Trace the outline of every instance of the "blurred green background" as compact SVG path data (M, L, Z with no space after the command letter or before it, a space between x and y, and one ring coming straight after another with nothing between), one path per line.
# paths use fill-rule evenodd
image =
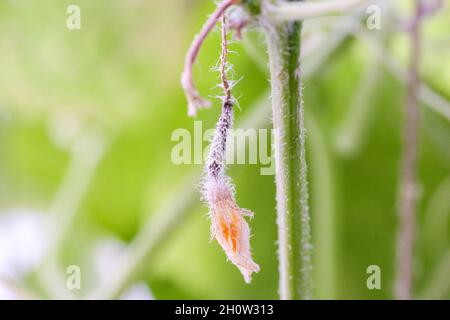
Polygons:
M250 285L246 285L237 269L229 262L216 242L209 242L209 221L195 189L200 177L201 165L175 165L171 159L173 130L183 128L193 131L193 119L187 116L187 105L179 81L186 50L215 4L211 1L187 0L146 1L88 0L57 1L0 0L0 242L0 285L15 287L16 294L39 298L91 297L114 298L110 287L139 254L121 259L120 253L139 251L139 246L126 247L142 229L137 242L147 244L173 214L176 224L170 225L158 240L155 247L124 287L139 283L138 296L164 299L276 299L278 278L276 247L277 235L273 176L260 174L260 165L231 165L228 170L235 183L239 205L257 213L251 223L254 260L262 267ZM406 19L411 12L403 0L393 10L395 18L382 14L382 30L369 30L361 24L368 42L339 30L350 19L338 18L304 25L304 68L308 75L304 82L304 99L307 115L309 172L315 265L315 298L346 299L393 299L396 225L396 199L402 141L404 90L401 74L390 71L368 43L387 48L387 53L403 71L408 62L408 43L406 34L390 23L398 17ZM450 118L432 109L437 104L448 108L450 96L450 8L446 7L425 23L421 73L428 88L443 98L422 103L420 130L418 221L414 270L416 297L450 298L450 241L449 237L450 185ZM257 127L270 129L269 88L264 37L253 27L240 42L232 43L235 78L243 77L234 90L242 108L236 112L238 128L241 119L262 118ZM215 32L207 39L195 68L196 81L203 95L219 95L217 73L211 71L219 56L219 33ZM66 268L70 265L81 266L81 290L65 290ZM366 285L368 265L381 266L382 290L369 290ZM68 30L66 9L71 3L81 7L81 30ZM205 129L213 127L219 113L219 100L214 100L213 108L197 114ZM115 272L118 261L124 261L121 269ZM323 52L330 53L320 61Z

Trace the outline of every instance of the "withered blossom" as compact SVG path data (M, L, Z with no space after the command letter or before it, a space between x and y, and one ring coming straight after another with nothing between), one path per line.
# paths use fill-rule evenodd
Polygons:
M225 174L225 164L226 142L229 130L232 126L233 118L233 104L229 101L224 101L222 109L222 113L216 127L216 132L212 142L202 186L202 191L203 197L208 206L210 211L211 227L211 239L215 238L224 250L229 260L238 267L242 274L246 283L251 282L251 273L259 271L259 267L252 259L250 248L250 230L248 224L244 218L253 216L253 212L239 207L235 201L234 188L229 177Z
M212 141L203 178L201 191L203 199L209 208L209 214L211 222L211 239L216 239L223 249L231 262L238 267L242 274L246 283L250 283L252 273L259 271L259 266L252 260L250 245L250 228L244 217L252 217L253 213L238 206L235 199L234 187L230 178L226 175L225 158L228 133L233 124L233 109L235 101L231 94L231 86L227 79L226 73L227 67L227 42L226 19L224 13L227 7L239 1L231 0L223 2L212 16L200 34L196 39L187 56L185 70L182 76L182 84L185 89L189 104L189 114L194 114L199 106L206 106L206 102L199 95L193 84L192 77L192 65L198 52L201 43L206 35L212 29L211 20L215 22L222 16L222 50L219 69L221 78L221 84L224 91L221 115L216 125L216 131Z

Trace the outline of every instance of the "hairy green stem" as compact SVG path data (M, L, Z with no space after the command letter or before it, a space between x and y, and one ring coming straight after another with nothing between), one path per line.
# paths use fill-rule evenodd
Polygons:
M310 299L312 295L312 278L310 217L308 203L307 169L305 153L305 134L302 97L302 86L301 81L302 73L300 65L301 29L301 22L289 22L276 25L266 22L265 27L267 36L271 77L272 95L273 123L275 131L275 137L274 146L276 166L276 186L278 237L279 271L280 275L279 293L281 299Z

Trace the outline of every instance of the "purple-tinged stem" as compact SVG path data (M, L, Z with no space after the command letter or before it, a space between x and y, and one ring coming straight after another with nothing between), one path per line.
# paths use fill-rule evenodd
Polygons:
M420 26L423 15L423 5L421 0L416 0L416 12L410 27L411 43L411 48L410 65L408 75L407 84L405 112L406 120L404 131L404 147L401 171L399 202L399 226L397 238L397 272L395 288L395 294L397 299L402 300L408 300L412 298L413 261L413 250L415 227L416 201L416 184L418 132L419 126L419 99L418 95L420 84L418 72L421 52Z
M186 55L185 62L185 66L181 78L181 84L185 92L188 102L188 114L191 116L195 116L198 109L208 107L210 106L210 102L201 97L193 81L193 66L197 58L200 49L207 36L214 27L220 18L230 6L241 1L239 0L225 0L218 5L218 6L203 26L199 34L195 38L190 47Z

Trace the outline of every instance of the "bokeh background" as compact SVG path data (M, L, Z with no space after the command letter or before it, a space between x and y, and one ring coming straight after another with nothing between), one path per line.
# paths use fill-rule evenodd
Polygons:
M193 119L188 117L186 103L179 82L186 50L207 16L214 8L214 2L194 0L95 0L52 1L0 0L0 298L12 298L276 299L278 283L274 176L260 174L261 165L231 165L228 170L236 185L239 205L257 213L251 223L254 259L262 267L250 285L245 284L238 270L229 262L216 242L210 242L208 211L201 203L196 189L202 165L175 165L171 159L173 131L182 127L193 132ZM396 226L396 201L402 140L405 71L408 61L408 38L401 26L411 14L409 1L395 1L395 7L383 12L381 30L368 30L362 13L349 12L347 16L314 20L304 25L304 99L307 116L309 173L315 265L315 297L335 299L393 299ZM450 10L446 0L444 8L424 23L421 68L423 82L420 133L418 218L414 269L415 297L450 299L450 125L449 121L450 77ZM264 37L255 27L244 34L244 40L232 43L235 78L243 77L234 90L241 107L236 113L238 127L270 128L269 85ZM212 71L220 53L218 31L208 37L195 68L196 81L204 95L217 95L218 74ZM81 7L81 30L66 29L66 8L73 3ZM214 100L213 108L197 114L205 130L213 127L219 113L219 100ZM369 290L366 285L368 265L380 266L382 290ZM69 291L66 281L71 274L70 265L81 268L81 289Z

